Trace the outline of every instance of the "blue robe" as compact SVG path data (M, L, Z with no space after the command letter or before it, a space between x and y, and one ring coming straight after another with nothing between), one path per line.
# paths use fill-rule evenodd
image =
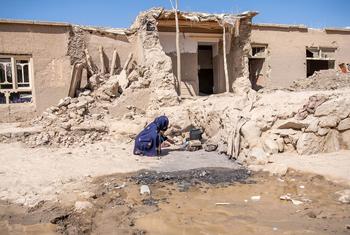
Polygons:
M142 131L138 134L135 140L134 150L134 154L136 155L151 156L157 156L157 150L158 148L165 139L164 138L160 133L160 131L166 131L168 127L169 122L167 117L165 116L162 116L158 117L151 123Z

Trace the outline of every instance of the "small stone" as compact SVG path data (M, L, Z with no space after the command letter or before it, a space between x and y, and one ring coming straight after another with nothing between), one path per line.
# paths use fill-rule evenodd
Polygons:
M279 146L276 140L275 140L271 137L270 136L266 138L265 139L263 143L263 148L266 153L271 154L277 154L279 151Z
M150 189L148 185L141 185L140 189L140 193L141 195L146 194L150 194L151 193Z
M81 93L81 95L86 96L90 95L91 94L91 90L85 90L85 91Z
M57 107L59 108L64 106L68 106L71 102L71 98L69 97L64 98L66 99L61 99L58 104Z
M297 206L303 204L303 202L298 200L292 199L291 200L294 206L295 205Z
M74 207L75 211L80 212L85 211L93 207L93 204L87 201L77 201L76 200L75 205Z
M319 127L317 133L317 134L321 136L325 136L329 131L331 129L327 128L323 128Z
M329 116L320 117L319 126L322 128L331 128L336 127L339 121L339 118L337 116L331 115Z
M317 218L317 216L313 211L309 211L309 212L305 214L310 218Z
M347 118L339 122L337 129L340 131L342 131L350 129L350 118Z
M77 105L75 105L77 109L80 109L87 106L88 102L85 100L81 101L79 101L79 102L75 104Z
M254 147L249 151L248 156L246 160L247 164L252 165L263 165L268 163L268 159L266 154L262 148L256 147Z
M254 201L260 201L261 200L261 196L251 196L251 200Z
M334 194L340 195L340 198L339 196L338 201L344 204L350 204L350 189L348 189L344 190L338 191Z

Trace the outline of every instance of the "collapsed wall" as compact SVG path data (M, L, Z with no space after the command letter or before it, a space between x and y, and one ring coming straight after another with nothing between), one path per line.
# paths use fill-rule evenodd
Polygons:
M61 99L58 104L47 109L41 116L30 123L30 125L42 126L42 132L17 137L30 146L46 145L61 146L69 146L73 144L78 144L82 145L102 139L108 131L107 122L111 118L109 114L113 107L119 109L124 106L118 104L119 96L121 101L126 101L130 103L127 107L128 111L133 100L141 100L142 109L157 110L161 107L179 104L179 100L176 90L176 79L172 72L171 60L163 51L159 41L156 25L156 18L162 9L156 9L141 14L130 29L122 33L109 32L100 29L75 26L70 35L68 51L73 67L70 93L71 97ZM116 49L114 49L111 68L110 60L107 56L108 52L106 45L110 42L105 37L109 33L112 38L112 45L116 45L113 37L127 37L129 43L127 47L129 54L123 66L118 66ZM138 93L142 90L148 92L148 99L144 99L144 93ZM103 46L96 43L93 37L98 37ZM104 37L97 35L101 30ZM5 141L9 139L4 137Z

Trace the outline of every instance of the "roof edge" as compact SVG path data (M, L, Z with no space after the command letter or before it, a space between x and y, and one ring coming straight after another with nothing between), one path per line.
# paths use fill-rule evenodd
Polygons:
M39 25L56 26L62 26L66 27L73 26L69 23L63 22L56 22L42 21L30 20L26 20L8 19L0 19L0 23L11 24L20 24L35 25Z

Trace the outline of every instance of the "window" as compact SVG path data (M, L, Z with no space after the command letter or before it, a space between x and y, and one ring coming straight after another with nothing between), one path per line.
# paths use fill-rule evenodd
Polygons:
M320 47L307 47L306 50L306 75L307 77L311 76L317 71L323 70L334 69L335 67L335 54L336 48Z
M26 56L0 56L0 104L28 103L32 102L32 97L31 74L31 58Z
M306 55L307 59L325 59L334 60L335 54L335 52L336 48L318 47L310 47L306 48Z
M251 57L260 58L265 58L266 56L267 49L266 51L267 45L259 44L254 44L250 47L252 47L251 54L250 52L251 56Z

